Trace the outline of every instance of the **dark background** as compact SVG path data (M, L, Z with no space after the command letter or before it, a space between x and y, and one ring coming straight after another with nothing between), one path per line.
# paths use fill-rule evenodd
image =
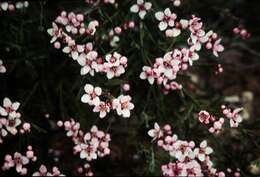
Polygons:
M0 163L2 165L5 153L24 152L28 144L33 145L38 157L38 162L30 167L30 172L36 171L41 163L45 164L49 167L57 165L63 173L75 175L75 168L82 163L77 156L72 155L72 144L63 131L59 130L55 125L56 120L68 120L71 116L80 122L83 130L88 130L94 123L111 134L112 138L111 147L111 155L103 159L98 160L93 163L93 170L96 175L151 175L160 174L160 165L170 162L167 153L161 152L151 144L147 132L152 124L156 121L162 124L170 123L174 127L174 131L183 139L194 140L198 143L207 138L215 152L213 155L216 167L223 170L228 167L234 168L239 167L242 171L242 176L252 176L248 167L252 162L259 160L260 156L260 113L259 109L260 89L260 52L259 48L260 32L260 0L186 0L180 9L176 9L176 13L183 18L188 18L192 13L201 17L207 29L212 29L221 35L226 49L219 59L212 57L209 52L201 52L201 59L188 74L195 73L199 78L199 83L192 83L191 78L186 75L180 79L185 87L184 92L174 92L165 97L157 86L151 86L146 82L139 79L142 66L147 64L146 58L154 58L162 55L171 42L158 33L157 25L150 13L145 22L144 40L146 45L141 48L134 48L136 43L140 44L138 30L123 37L118 50L129 58L129 65L126 74L119 78L109 81L102 75L82 77L79 73L80 67L59 50L55 50L49 42L50 38L46 31L51 27L51 23L62 10L84 13L93 8L78 0L50 1L31 1L28 9L15 12L0 12L0 57L4 62L7 68L7 73L0 76L0 101L6 96L22 104L20 110L23 120L33 123L33 129L31 135L11 137L4 140L4 144L0 145ZM194 114L203 109L218 113L219 106L223 101L223 97L233 95L240 95L245 91L251 91L254 95L250 118L236 131L227 130L217 137L210 135L204 127L198 124ZM88 82L108 89L115 95L119 95L121 83L129 83L132 88L130 94L133 98L136 107L130 119L124 119L112 114L102 121L92 112L90 107L81 103L80 98L83 93L82 87ZM117 13L112 22L95 11L87 17L101 21L101 28L96 35L105 33L104 29L111 28L121 24L126 19L138 19L128 12L132 1L120 1L120 7L117 11L112 7L106 7L102 5L98 8L111 17ZM252 33L252 37L245 41L234 36L232 28L241 24ZM226 72L220 76L214 75L214 68L217 63L222 63ZM157 10L168 6L167 1L152 0ZM108 53L111 49L105 44L98 44L98 51L101 47ZM50 149L57 150L59 154L48 153ZM148 37L149 33L153 35L154 41ZM49 114L50 118L46 119L44 114ZM157 49L159 44L163 50ZM0 176L8 174L0 172Z

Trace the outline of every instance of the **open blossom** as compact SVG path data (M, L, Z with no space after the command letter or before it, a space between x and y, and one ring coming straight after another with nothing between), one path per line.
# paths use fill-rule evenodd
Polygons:
M12 135L16 135L18 132L17 127L21 125L22 121L21 122L20 118L15 118L13 119L7 119L5 125L6 130L12 134Z
M98 53L95 51L92 51L88 52L88 54L83 53L79 56L77 62L78 60L78 63L82 66L81 71L80 70L81 75L85 75L89 73L90 73L91 76L94 76L94 73L97 72L98 72L98 65L97 61Z
M117 114L121 116L121 115L125 118L129 118L130 116L130 111L134 109L134 105L135 104L131 103L132 98L130 96L126 96L122 95L120 96L116 99L113 100L113 110L114 108L117 112Z
M153 141L157 139L161 139L159 138L163 137L163 131L161 130L159 125L157 124L159 123L155 123L154 125L154 129L150 130L149 129L148 135L153 138Z
M71 55L73 59L73 60L77 60L80 54L80 53L84 52L84 46L82 45L77 45L74 40L70 40L68 44L69 45L63 48L63 52Z
M162 31L166 30L169 27L174 27L176 18L177 18L177 15L176 14L171 12L170 8L168 8L163 11L165 12L157 12L155 15L156 19L161 22L159 24L159 29Z
M62 174L61 173L57 167L53 167L52 170L52 172L48 172L48 171L45 165L41 165L38 172L33 173L32 177L33 176L65 176Z
M12 118L20 117L20 113L16 112L18 109L20 105L20 103L18 102L14 102L13 104L9 98L4 98L3 103L3 107L0 106L0 115L3 116L8 116Z
M62 29L58 27L56 23L53 22L52 24L52 28L48 29L47 31L50 36L52 36L52 38L50 42L53 43L57 40L57 39L62 37Z
M82 96L81 101L84 103L86 103L92 106L94 105L95 106L100 104L100 100L99 96L102 94L102 89L99 87L95 87L95 88L91 85L90 84L86 84L84 88L84 89L86 93Z
M106 117L106 116L110 111L110 104L106 103L102 101L97 105L96 104L93 110L93 112L99 112L99 117L102 118Z
M109 54L105 56L106 62L104 64L104 70L107 74L107 78L110 79L115 78L113 77L118 77L124 73L125 73L125 69L127 65L127 58L116 52L112 53L114 54Z
M154 84L155 79L157 75L156 76L156 72L150 67L146 66L143 67L143 71L140 75L140 78L143 80L148 79L148 80L150 84Z
M196 155L197 154L198 159L203 162L204 160L205 162L206 157L212 153L213 151L213 149L207 145L207 141L205 139L204 141L200 143L200 147L195 149L194 151Z
M3 62L0 58L0 73L5 73L6 72L6 68L3 64Z
M134 4L130 9L130 11L134 13L138 13L140 18L143 19L144 19L145 15L146 17L147 11L149 11L152 7L152 3L148 2L146 2L143 0L137 0L137 4Z

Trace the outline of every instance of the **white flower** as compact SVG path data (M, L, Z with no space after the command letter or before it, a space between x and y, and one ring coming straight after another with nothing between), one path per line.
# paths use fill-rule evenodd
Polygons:
M155 123L154 125L154 129L152 129L148 131L148 135L153 138L153 141L157 139L159 139L163 137L163 131L161 130L159 125L157 124L159 123Z
M95 51L91 51L87 54L83 53L81 54L80 55L77 60L78 62L82 67L80 73L82 75L87 75L89 72L91 76L94 76L96 70L97 73L98 71L98 65L96 61L98 56L98 53Z
M174 27L176 18L177 18L177 16L174 12L173 14L169 8L168 8L163 12L157 12L155 15L156 19L161 22L159 24L159 29L162 31L166 30L169 27Z
M81 144L81 148L83 149L80 154L80 158L82 159L86 159L87 161L91 161L97 159L98 156L97 155L96 151L97 151L95 146L87 144Z
M144 0L137 0L137 4L133 5L130 9L130 11L134 13L138 13L140 18L143 19L144 19L144 18L147 13L147 11L151 9L152 5L152 3L148 2L144 2Z
M201 148L196 148L194 151L194 152L200 161L204 162L206 160L206 156L210 155L213 151L214 150L210 147L208 147L207 142L206 140L205 140L201 142L200 147Z
M84 88L84 89L86 93L86 94L83 95L81 99L82 102L85 103L89 104L91 107L92 105L96 106L100 104L100 99L99 97L102 93L102 89L99 87L95 87L95 88L91 85L90 84L86 84Z
M52 28L48 29L47 31L50 36L52 36L52 38L50 42L50 43L54 43L58 38L62 37L62 30L56 25L57 24L53 22L52 24Z
M140 78L143 80L148 79L148 80L151 85L155 83L154 82L156 77L156 75L152 68L147 66L144 66L142 70L144 71L140 74Z
M121 115L125 118L129 118L130 116L130 111L134 109L134 105L135 104L131 103L132 98L129 96L124 96L122 95L120 96L116 99L113 100L113 109L116 109L117 113L121 116Z
M3 62L4 61L0 60L0 73L5 73L6 72L6 68L3 64Z
M20 124L21 125L22 122L21 122L20 118L17 118L13 119L7 120L6 126L6 130L12 134L12 135L16 135L18 132L17 128Z
M4 98L3 103L3 107L0 106L0 115L3 116L8 116L12 118L14 118L19 117L19 113L16 112L18 109L20 105L20 103L18 102L14 102L13 104L9 98Z

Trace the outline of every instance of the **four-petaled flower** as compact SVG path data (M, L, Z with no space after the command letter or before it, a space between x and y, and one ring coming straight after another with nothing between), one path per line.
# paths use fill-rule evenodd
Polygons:
M102 89L99 87L95 87L95 88L91 85L90 84L86 84L84 88L84 89L86 93L86 94L83 95L81 99L82 102L85 103L89 104L91 106L96 106L100 104L100 99L99 97L102 93Z
M165 12L159 12L155 13L155 16L158 21L160 21L159 25L159 29L162 31L166 30L169 27L174 27L175 25L175 21L177 17L177 15L176 14L171 12L170 8L168 8L163 11Z
M148 2L143 1L145 0L137 0L137 4L134 4L130 9L130 11L134 13L138 13L140 18L143 19L144 19L144 18L147 13L147 11L149 11L151 9L152 5L152 3Z

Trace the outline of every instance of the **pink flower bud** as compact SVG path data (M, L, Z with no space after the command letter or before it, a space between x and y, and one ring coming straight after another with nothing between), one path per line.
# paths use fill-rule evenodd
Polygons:
M179 7L181 5L181 1L179 0L175 0L174 2L174 6Z
M32 126L28 123L24 123L23 125L23 129L28 132L30 131L31 127Z
M121 34L122 30L121 27L116 27L114 30L116 34Z
M62 127L63 126L63 122L62 121L58 121L57 124L58 127Z
M84 21L84 15L82 14L78 14L76 17L79 22L80 20L80 22Z
M124 84L122 87L123 91L127 92L130 91L130 85L128 84Z

